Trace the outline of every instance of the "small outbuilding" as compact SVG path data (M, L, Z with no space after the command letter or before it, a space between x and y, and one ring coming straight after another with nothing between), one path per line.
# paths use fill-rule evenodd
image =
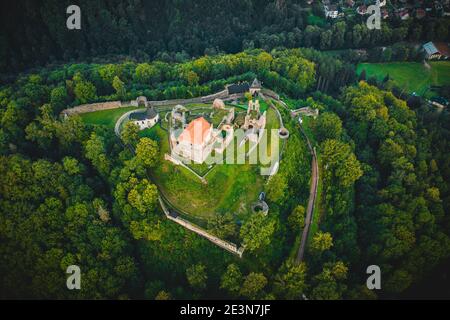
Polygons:
M262 86L260 80L259 82L257 78L255 78L252 83L252 84L249 89L250 93L253 95L258 92L261 91Z
M145 112L139 112L133 113L131 114L129 119L133 122L139 126L140 130L144 130L144 129L153 127L159 120L159 115L153 106L148 108L147 108Z

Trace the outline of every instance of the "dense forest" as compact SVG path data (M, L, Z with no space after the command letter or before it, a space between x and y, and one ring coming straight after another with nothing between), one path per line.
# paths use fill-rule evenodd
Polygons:
M10 72L48 63L63 61L83 61L101 56L114 57L121 55L130 56L140 61L156 58L165 61L182 61L194 56L210 55L222 52L236 53L246 49L261 48L267 51L282 46L287 48L308 47L324 50L371 48L390 45L403 41L415 42L435 40L447 41L449 36L449 20L444 18L430 18L419 20L402 20L393 18L383 23L380 30L368 30L365 26L367 17L357 16L337 21L325 20L321 2L314 2L310 11L305 10L306 2L287 0L232 0L228 1L212 0L185 1L181 0L125 0L74 1L64 0L18 0L2 3L0 14L0 73ZM72 4L80 5L82 16L82 30L67 30L66 25L66 8ZM321 18L322 23L312 23L310 14ZM408 55L409 48L401 48L399 55Z
M303 294L312 299L377 298L377 293L365 287L365 267L376 262L384 272L382 297L394 297L427 274L450 254L449 188L450 174L448 112L436 113L420 101L408 104L391 93L389 80L373 85L357 81L353 66L336 58L311 49L281 49L270 52L254 49L235 54L207 56L180 63L169 63L160 60L142 63L128 61L112 64L69 64L18 76L15 82L0 89L0 172L2 179L0 186L1 298L138 298L159 299L221 297L259 299L301 299ZM254 215L242 228L240 237L249 247L243 259L236 258L196 235L165 219L157 203L157 191L145 173L155 165L158 142L147 138L139 139L136 131L131 130L122 136L121 142L107 126L84 124L80 117L60 118L60 111L69 106L98 101L135 98L143 94L154 100L197 96L218 91L227 83L253 79L256 75L265 85L300 105L311 105L321 110L321 116L311 125L321 159L323 193L320 205L320 228L311 240L304 263L296 265L289 254L295 238L303 224L308 191L310 155L294 119L285 123L291 134L289 148L279 173L265 187L272 212L267 216ZM83 288L78 291L67 291L65 268L72 264L83 266ZM227 221L219 221L216 229L227 230ZM124 148L123 144L132 145L137 152Z
M417 43L434 40L449 41L450 18L428 17L424 20L391 18L378 30L367 30L364 16L333 20L325 19L320 2L307 6L303 0L153 0L78 0L19 0L2 3L0 13L0 235L0 298L121 299L190 299L213 298L257 299L359 299L396 298L431 274L450 257L450 115L447 109L439 111L417 96L410 96L387 76L384 80L355 74L357 62L423 61L424 55ZM191 98L218 92L227 84L252 80L256 77L293 107L309 106L320 110L320 116L309 123L311 139L319 155L321 196L317 203L317 230L309 240L304 261L296 265L291 251L304 225L309 190L311 156L297 121L283 108L279 108L290 135L280 171L265 186L270 215L255 214L242 227L237 237L248 246L241 260L165 218L157 201L157 189L149 177L157 162L160 140L140 137L136 128L126 126L120 139L105 125L86 124L80 116L61 117L61 111L81 104L116 100L129 101L143 95L152 100ZM74 264L83 267L82 290L66 290L66 267ZM381 292L366 289L367 265L378 264L383 273ZM72 3L81 6L82 30L66 29L66 7ZM219 235L237 231L225 217L207 226ZM450 97L447 87L442 87L443 96ZM312 21L311 15L320 18L320 23Z

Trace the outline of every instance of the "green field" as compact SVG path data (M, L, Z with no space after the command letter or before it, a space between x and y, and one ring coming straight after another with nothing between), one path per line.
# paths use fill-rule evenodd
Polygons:
M90 124L105 125L110 128L114 128L115 124L120 117L122 115L127 112L138 108L136 107L125 107L121 108L113 109L91 112L89 113L79 114L85 123Z
M308 25L313 25L317 26L322 27L326 24L326 20L323 18L315 15L311 13L307 16L307 21Z
M430 62L431 68L430 70L421 63L411 62L376 63L362 63L358 65L357 70L358 76L365 69L367 78L374 76L381 81L382 81L388 73L389 77L400 87L410 93L415 92L419 95L424 95L429 85L450 85L450 61L438 61L434 62ZM427 97L434 94L431 92L427 92Z

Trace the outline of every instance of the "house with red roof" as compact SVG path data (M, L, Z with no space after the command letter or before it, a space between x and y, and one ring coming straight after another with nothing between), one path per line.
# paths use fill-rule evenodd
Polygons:
M365 5L361 5L357 7L356 11L359 15L363 15L367 14L367 6Z

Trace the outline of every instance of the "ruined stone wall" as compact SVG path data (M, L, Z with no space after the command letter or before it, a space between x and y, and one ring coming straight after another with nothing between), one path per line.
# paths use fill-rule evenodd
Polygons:
M66 109L61 112L62 114L67 115L79 114L86 113L103 110L114 109L119 108L125 106L119 101L112 101L108 102L104 102L88 104L81 105L71 108Z
M273 91L269 89L264 88L264 89L261 90L261 93L271 98L274 98L275 100L279 100L279 95L277 94Z
M241 98L244 94L239 94L229 95L227 90L225 90L209 95L205 96L186 99L177 99L157 101L148 101L148 104L154 106L160 106L175 105L179 104L184 105L194 103L206 103L214 101L215 99L230 100ZM118 101L102 102L98 103L86 104L77 106L63 110L61 114L69 116L75 114L79 114L103 110L113 109L123 107L127 107L131 106L138 107L138 100L132 100L130 101L123 101L125 102Z
M178 216L174 217L170 215L169 211L161 197L159 197L159 201L165 215L168 219L173 221L184 227L189 230L194 232L203 237L207 239L218 246L228 251L241 257L243 253L244 249L243 247L238 248L236 244L223 240L207 232L201 228L190 222Z

